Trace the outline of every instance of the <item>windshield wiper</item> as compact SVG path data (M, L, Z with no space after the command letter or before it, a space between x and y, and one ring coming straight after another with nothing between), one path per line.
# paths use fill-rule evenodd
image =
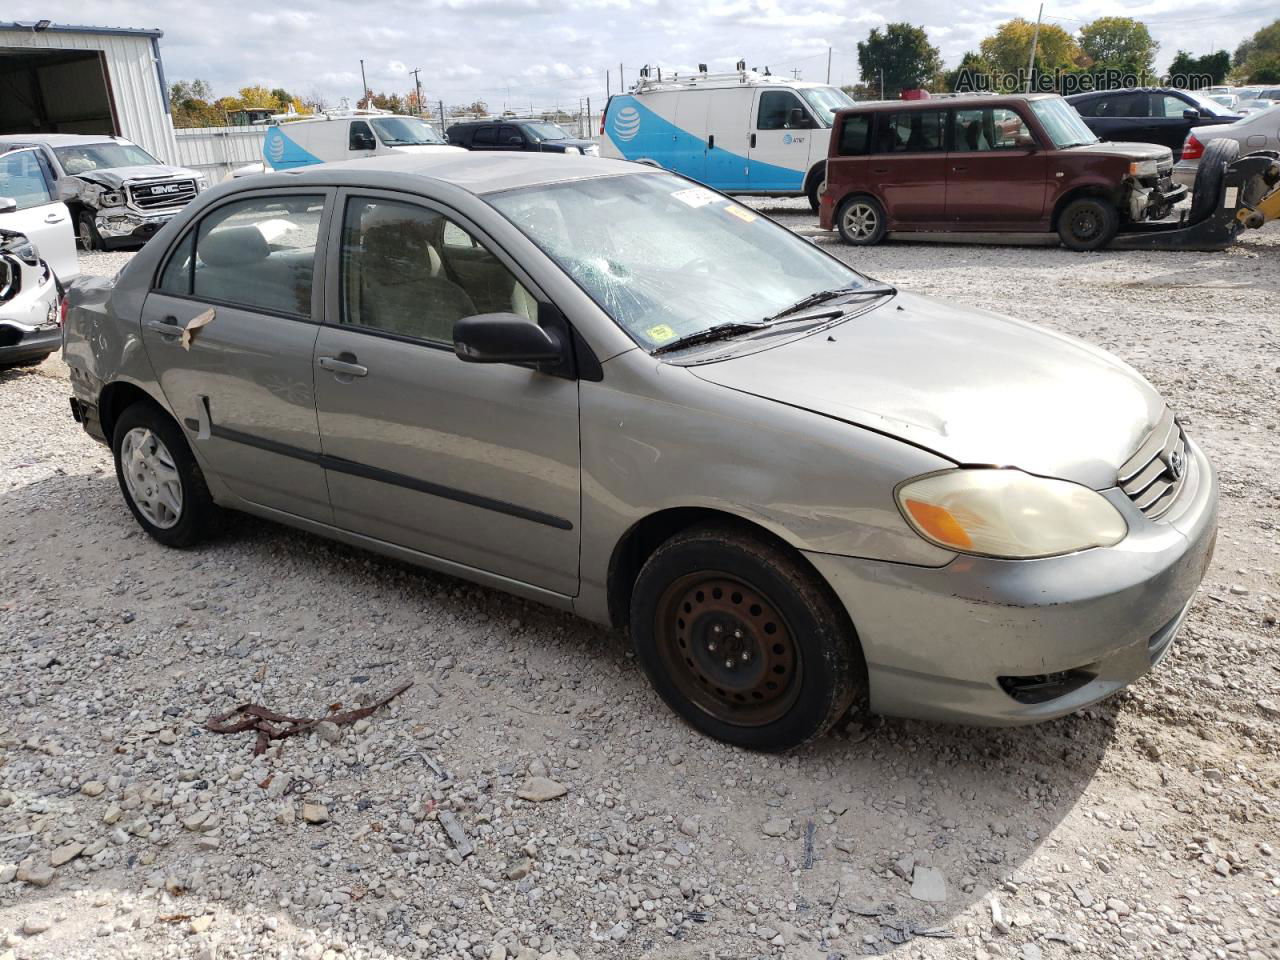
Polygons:
M667 353L690 346L726 339L733 336L766 328L769 325L765 322L726 322L684 336L659 346L652 351L653 356Z
M802 299L771 316L765 318L765 323L771 323L838 297L855 296L890 296L897 293L896 287L885 284L876 284L866 286L841 288L816 292Z

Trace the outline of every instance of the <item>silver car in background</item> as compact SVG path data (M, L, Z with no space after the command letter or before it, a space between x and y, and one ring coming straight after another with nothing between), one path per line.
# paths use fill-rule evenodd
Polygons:
M1204 151L1212 140L1223 139L1235 141L1239 146L1239 157L1262 150L1280 150L1280 105L1265 110L1251 113L1230 124L1195 127L1191 129L1183 146L1182 157L1175 165L1173 175L1175 181L1193 190L1197 174Z
M605 624L629 627L641 664L666 702L701 732L750 749L785 749L823 733L858 700L883 713L985 724L1018 724L1061 716L1115 692L1146 672L1170 649L1212 555L1218 492L1211 464L1158 393L1133 370L1097 348L1020 321L926 299L877 283L735 200L660 170L608 159L589 164L543 154L504 153L377 158L231 182L199 196L113 280L83 280L71 291L65 348L78 420L113 450L125 503L156 541L189 547L211 532L220 506L248 512L531 598Z

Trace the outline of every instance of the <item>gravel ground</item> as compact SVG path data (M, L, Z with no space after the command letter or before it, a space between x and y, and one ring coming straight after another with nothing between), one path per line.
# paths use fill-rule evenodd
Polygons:
M1070 253L1063 250L890 244L866 251L829 247L873 276L922 292L1031 319L1102 345L1128 360L1165 393L1222 472L1223 510L1217 555L1179 643L1155 673L1100 706L1034 729L980 730L859 717L813 747L783 758L752 755L698 737L672 718L646 684L620 636L537 606L244 517L203 550L171 552L144 537L123 507L107 454L71 422L61 362L0 375L0 960L108 957L457 957L533 960L561 957L1036 958L1093 957L1280 958L1278 557L1280 227L1268 227L1221 254ZM372 702L409 679L415 686L364 722L294 738L253 758L251 734L211 735L204 719L250 700L303 716ZM800 204L761 205L805 235L817 233ZM113 273L123 256L93 255L89 272Z

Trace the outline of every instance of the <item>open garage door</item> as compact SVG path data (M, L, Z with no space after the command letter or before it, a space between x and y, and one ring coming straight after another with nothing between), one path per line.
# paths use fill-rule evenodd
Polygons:
M0 134L52 133L120 135L120 129L111 94L110 82L103 52L90 50L43 49L0 47Z

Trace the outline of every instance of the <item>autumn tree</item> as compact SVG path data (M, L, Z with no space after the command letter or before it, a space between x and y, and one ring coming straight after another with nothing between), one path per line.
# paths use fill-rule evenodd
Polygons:
M1080 47L1093 63L1090 71L1116 70L1145 79L1155 73L1155 57L1159 47L1144 23L1129 17L1109 16L1095 19L1080 29Z
M1075 38L1060 26L1041 23L1037 38L1035 24L1023 18L1016 18L1002 24L995 33L985 38L980 45L981 56L988 62L994 74L1015 74L1026 69L1030 60L1033 37L1036 37L1035 70L1040 73L1053 73L1060 70L1069 70L1087 66L1090 62Z
M223 126L226 122L225 113L212 102L213 97L211 87L207 81L195 79L190 81L176 80L169 88L170 107L174 126L180 128Z
M895 96L903 90L931 86L943 71L939 49L930 44L925 29L906 23L890 23L883 30L872 28L866 41L857 44L859 67L863 82L874 87L882 86L886 96Z
M943 83L946 90L957 92L970 92L990 89L991 83L992 66L981 54L974 51L968 51L964 55L957 68L944 74Z

